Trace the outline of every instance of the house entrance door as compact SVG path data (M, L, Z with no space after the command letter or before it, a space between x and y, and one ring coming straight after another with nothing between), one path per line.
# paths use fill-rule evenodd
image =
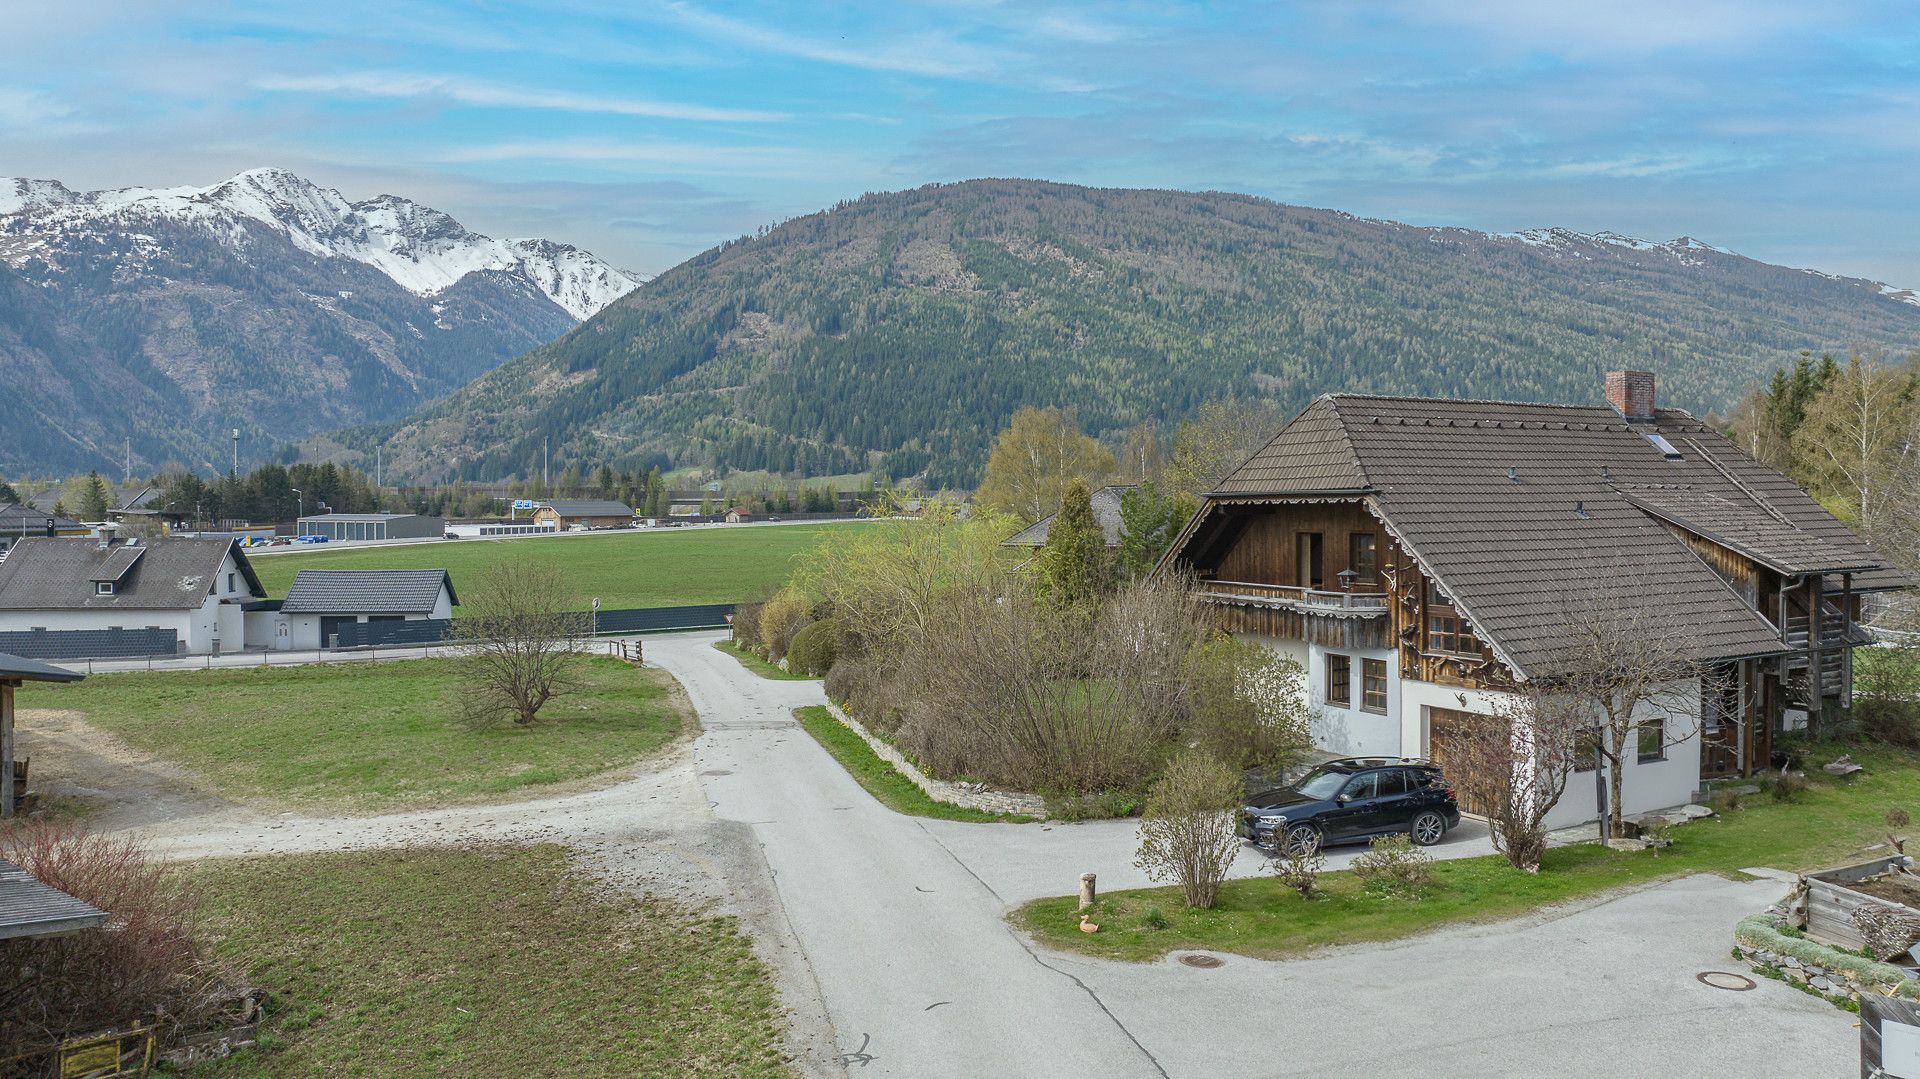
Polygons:
M1322 589L1324 584L1323 534L1316 532L1296 532L1297 554L1297 582L1299 586L1312 589Z

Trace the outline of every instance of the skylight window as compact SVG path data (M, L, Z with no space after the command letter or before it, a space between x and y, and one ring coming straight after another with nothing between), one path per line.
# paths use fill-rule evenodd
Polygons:
M1666 460L1675 461L1682 459L1681 454L1673 444L1662 435L1656 432L1645 432L1644 436L1663 456Z

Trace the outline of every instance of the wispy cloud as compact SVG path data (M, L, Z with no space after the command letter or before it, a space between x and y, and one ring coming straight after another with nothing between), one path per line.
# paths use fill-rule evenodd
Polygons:
M28 88L0 86L0 131L16 137L29 138L54 138L96 133L108 130L106 125L80 116L72 106L40 90Z
M801 146L747 146L675 141L636 140L604 138L510 140L455 146L433 152L432 160L450 164L468 164L534 161L668 168L690 174L714 174L789 177L827 170L859 170L861 164L846 157Z
M984 75L998 66L997 58L989 52L963 42L950 35L937 32L897 35L858 44L843 44L756 23L682 3L670 3L666 10L676 22L715 41L814 61L871 70L943 77L964 77Z
M790 113L764 110L725 108L616 95L509 85L453 75L366 71L324 75L267 77L255 83L261 90L396 99L423 99L486 107L554 110L570 112L726 123L768 123L792 118Z

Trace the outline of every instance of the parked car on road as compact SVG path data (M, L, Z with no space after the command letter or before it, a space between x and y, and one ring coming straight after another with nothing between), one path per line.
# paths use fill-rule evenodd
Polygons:
M1239 834L1263 847L1291 852L1329 844L1359 841L1386 834L1405 833L1421 846L1437 844L1460 820L1459 806L1438 765L1423 759L1368 757L1328 761L1292 784L1254 795L1242 809Z

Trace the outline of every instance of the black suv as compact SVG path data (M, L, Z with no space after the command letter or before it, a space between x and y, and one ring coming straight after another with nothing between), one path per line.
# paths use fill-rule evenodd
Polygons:
M1354 841L1392 833L1406 833L1420 846L1434 845L1459 821L1461 812L1437 765L1428 760L1378 757L1341 759L1324 763L1293 784L1254 795L1242 809L1239 834L1261 846L1290 851L1318 848L1321 844Z

